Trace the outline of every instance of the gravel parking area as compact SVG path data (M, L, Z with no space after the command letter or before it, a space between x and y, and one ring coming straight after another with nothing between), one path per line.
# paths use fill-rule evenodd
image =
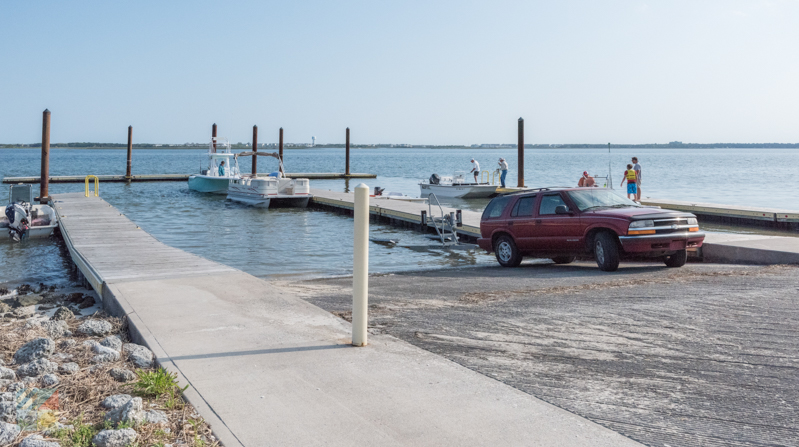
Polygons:
M618 273L600 273L592 262L568 265L525 264L515 269L487 267L378 276L370 278L370 325L373 331L388 333L594 421L645 444L655 446L799 446L799 268L788 266L758 267L703 264L690 264L678 270L650 264L623 264ZM311 302L347 319L351 308L351 278L336 278L288 284Z

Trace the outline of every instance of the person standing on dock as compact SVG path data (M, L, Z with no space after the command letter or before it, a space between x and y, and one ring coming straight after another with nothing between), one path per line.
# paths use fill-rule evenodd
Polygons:
M636 191L637 189L635 201L640 202L641 198L641 166L638 162L638 157L632 157L633 169L636 174Z
M626 179L627 183L627 195L628 199L635 200L636 198L637 191L636 176L636 172L633 168L633 164L628 164L627 169L623 175L623 179L620 185L621 187L624 183Z
M469 172L472 172L474 176L475 182L476 183L480 183L478 182L478 178L480 171L480 167L479 163L472 158L471 160L472 164L472 170Z
M501 171L501 175L500 179L502 188L506 188L506 184L505 182L509 167L508 168L508 163L506 162L504 158L499 158L499 170Z

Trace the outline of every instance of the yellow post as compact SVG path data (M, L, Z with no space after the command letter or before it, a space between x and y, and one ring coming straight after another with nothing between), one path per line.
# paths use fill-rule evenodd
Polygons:
M490 172L486 170L482 170L484 171L481 171L481 183L488 183L490 179ZM483 181L483 175L485 175L485 181Z
M87 175L85 178L85 197L89 197L89 182L90 178L94 178L94 195L95 197L99 197L99 179L97 176L93 175Z

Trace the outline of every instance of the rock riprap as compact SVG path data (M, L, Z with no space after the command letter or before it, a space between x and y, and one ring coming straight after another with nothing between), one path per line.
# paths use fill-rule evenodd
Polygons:
M38 359L22 365L16 371L17 376L22 377L35 377L56 371L58 367L58 364L43 358Z
M60 443L56 442L47 441L40 435L32 435L25 438L19 445L19 447L61 447Z
M114 409L118 408L127 403L132 399L132 396L127 394L117 394L105 398L101 403L101 407L108 409Z
M93 352L97 353L92 359L92 363L107 363L114 362L120 359L120 352L113 349L102 345L96 342L92 347Z
M68 321L74 319L74 313L66 307L59 307L54 313L51 319L55 321Z
M25 364L37 359L49 357L55 352L55 342L51 339L42 337L30 341L17 350L13 357L16 364Z
M119 382L128 382L136 379L136 374L128 369L120 368L111 368L110 373L113 379Z
M105 420L115 425L123 422L137 424L143 422L145 418L145 414L142 408L143 404L142 399L138 397L135 397L123 405L115 409L108 412L105 416Z
M58 372L64 374L73 374L77 372L80 368L78 364L73 362L70 362L62 364L58 367Z
M120 351L123 345L122 341L118 335L113 335L105 338L98 343L103 346L108 347L116 351Z
M17 409L16 402L12 401L4 401L0 403L0 421L8 423L13 423L17 422Z
M0 446L4 446L9 444L18 436L21 431L19 425L0 421Z
M128 355L128 359L137 367L143 369L153 367L153 353L147 348L138 344L128 343L123 345L123 349Z
M130 428L115 430L103 430L93 437L92 442L95 447L125 447L131 445L136 441L137 437L136 431Z
M60 382L59 378L54 374L45 374L41 379L41 383L43 387L47 388L51 388L57 386Z
M146 422L154 424L168 423L168 419L167 415L163 412L156 410L150 410L145 413L144 417Z
M113 326L110 322L102 320L90 320L83 323L78 327L77 331L82 334L90 336L105 336L113 332Z
M0 366L0 379L13 380L11 381L16 380L16 375L13 370L10 369L5 367Z

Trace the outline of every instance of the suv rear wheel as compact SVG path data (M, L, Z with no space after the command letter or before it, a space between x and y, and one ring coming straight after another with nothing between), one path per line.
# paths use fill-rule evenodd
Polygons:
M557 264L568 264L574 262L576 258L576 256L557 256L559 257L555 257L551 258L554 263Z
M675 253L667 257L665 261L666 266L671 268L675 268L684 266L687 260L687 250L683 249L678 251Z
M496 258L499 264L504 267L516 267L522 262L522 257L515 243L511 237L507 235L503 235L498 237L495 243L494 248Z
M600 270L608 272L617 271L619 264L619 251L614 236L607 232L602 232L597 234L594 243L594 253L597 264Z

